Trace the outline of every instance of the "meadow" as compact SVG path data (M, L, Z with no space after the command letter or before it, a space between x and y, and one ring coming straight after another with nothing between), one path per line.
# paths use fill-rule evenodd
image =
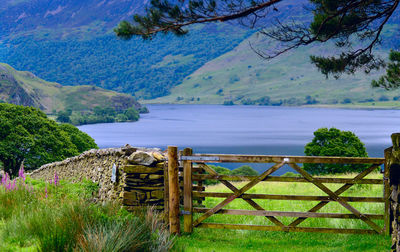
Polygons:
M95 203L92 199L99 186L90 181L85 181L79 184L72 184L56 178L52 181L41 181L21 177L14 181L3 179L0 189L0 251L167 251L172 247L171 251L385 251L389 249L391 241L389 236L381 235L353 235L343 234L297 233L207 229L195 228L193 233L174 237L169 235L167 227L163 224L159 215L150 209L130 214L117 203L101 204ZM249 193L287 194L296 195L325 195L311 184L298 183L264 182L251 189ZM254 200L267 210L294 211L307 211L318 202L311 201ZM310 218L299 225L305 227L367 228L366 224L358 220L338 219L320 219ZM209 222L263 225L272 225L266 218L258 216L214 215L204 222ZM342 196L357 196L380 197L383 193L381 185L355 185ZM363 213L382 214L384 203L366 203L352 202L351 204ZM332 201L319 212L348 213L345 208ZM254 210L247 203L240 199L236 199L225 208L230 209L243 209ZM206 186L206 192L230 192L227 188L221 184ZM213 207L224 199L206 198L203 204L207 207ZM277 217L286 224L294 219L287 217ZM374 173L366 178L382 178L382 174ZM337 189L340 184L327 184L330 189ZM233 182L239 189L246 182ZM383 226L383 220L374 220L378 224ZM354 177L354 174L349 174L341 177Z
M230 230L195 228L192 234L184 234L177 238L174 251L387 251L390 247L390 236L380 235L338 234L308 233L262 231ZM313 185L305 183L264 182L251 189L248 193L299 195L317 195L321 196L326 195ZM313 201L269 200L259 200L254 200L267 210L305 212L319 202ZM303 227L359 228L364 230L369 227L360 220L348 219L325 219L309 218L298 226ZM264 225L274 225L267 219L260 216L244 216L222 215L215 214L204 222L219 223ZM355 185L342 195L344 196L382 197L383 191L383 185ZM363 213L376 214L382 214L384 210L384 203L369 203L351 202L350 204ZM336 202L330 202L318 212L343 213L351 213ZM241 199L236 199L223 209L240 209L255 210L247 203ZM206 187L206 192L231 192L223 184ZM206 198L204 204L206 208L216 206L224 198ZM276 217L285 224L289 224L295 218L285 217ZM326 184L331 190L339 188L341 184ZM366 178L382 178L381 174L373 173ZM241 188L245 182L233 183L237 188ZM354 177L356 174L347 174L334 177ZM383 220L373 220L379 225L383 227ZM194 220L200 215L196 214Z
M65 181L58 181L57 177L52 181L39 181L24 177L13 180L3 178L0 188L0 251L84 251L88 252L95 251L111 252L116 251L166 251L172 246L174 239L170 236L166 227L162 222L160 216L151 209L130 213L116 203L100 204L93 202L93 194L97 192L98 185L90 181L85 181L79 184L72 184Z

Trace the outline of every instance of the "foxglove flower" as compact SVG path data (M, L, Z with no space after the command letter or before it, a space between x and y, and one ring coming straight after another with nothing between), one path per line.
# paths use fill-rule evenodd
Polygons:
M56 187L59 182L59 178L56 171L55 170L54 180L54 184Z
M18 173L19 177L23 180L24 183L26 178L24 171L24 167L23 163L22 163Z

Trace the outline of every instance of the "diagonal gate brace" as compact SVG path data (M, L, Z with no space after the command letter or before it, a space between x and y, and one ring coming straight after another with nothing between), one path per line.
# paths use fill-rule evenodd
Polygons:
M276 164L271 167L266 171L248 183L239 190L236 189L238 188L233 189L233 185L228 182L229 184L228 188L232 190L234 190L234 194L233 194L224 200L216 206L208 211L197 219L193 224L193 226L197 226L206 219L213 215L214 214L227 205L235 199L240 196L253 187L261 181L262 181L271 174L283 166L286 162L287 161L283 161L282 163ZM280 221L275 218L277 220L273 223L275 223L281 226L281 221L280 224L276 222L277 221ZM255 201L254 203L258 205Z

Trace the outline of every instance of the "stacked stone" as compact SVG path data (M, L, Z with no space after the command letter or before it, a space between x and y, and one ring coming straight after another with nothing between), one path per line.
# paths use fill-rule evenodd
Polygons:
M391 198L391 210L393 215L392 228L392 242L391 251L400 251L400 242L399 244L400 239L400 235L399 214L399 198L400 194L399 190L398 185L394 185L390 188L392 189Z
M128 159L128 164L122 169L126 177L122 195L121 196L123 205L132 210L145 206L153 205L155 209L164 210L164 204L165 192L164 188L165 156L159 152L150 152L138 151L131 154Z
M387 165L389 169L390 199L390 212L388 213L391 221L392 241L391 251L396 251L400 252L400 232L399 213L400 207L399 203L400 197L400 133L395 133L391 135L393 146L385 150L385 156L387 159ZM388 155L386 155L386 150L388 153Z
M87 151L78 156L72 157L62 161L44 165L40 168L32 172L30 176L35 179L41 179L45 181L54 181L55 173L61 179L70 181L71 182L80 182L86 179L98 184L99 188L98 194L93 196L96 201L104 202L112 200L122 200L121 196L126 186L126 173L122 170L130 161L131 163L137 152L160 153L160 149L135 148L128 145L120 148L96 149ZM112 181L113 167L115 167L116 173L116 180Z

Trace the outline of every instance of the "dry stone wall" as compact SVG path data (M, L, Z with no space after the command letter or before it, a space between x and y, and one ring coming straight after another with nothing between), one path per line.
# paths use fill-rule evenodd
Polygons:
M99 185L98 195L95 195L95 199L100 202L115 200L122 202L128 209L132 209L143 206L154 205L159 209L164 209L164 168L165 156L160 149L137 148L126 145L125 147L104 149L95 149L87 151L78 156L66 159L66 160L45 165L31 173L30 176L35 179L42 179L46 181L53 179L56 173L59 178L73 182L78 182L85 179L90 180Z

